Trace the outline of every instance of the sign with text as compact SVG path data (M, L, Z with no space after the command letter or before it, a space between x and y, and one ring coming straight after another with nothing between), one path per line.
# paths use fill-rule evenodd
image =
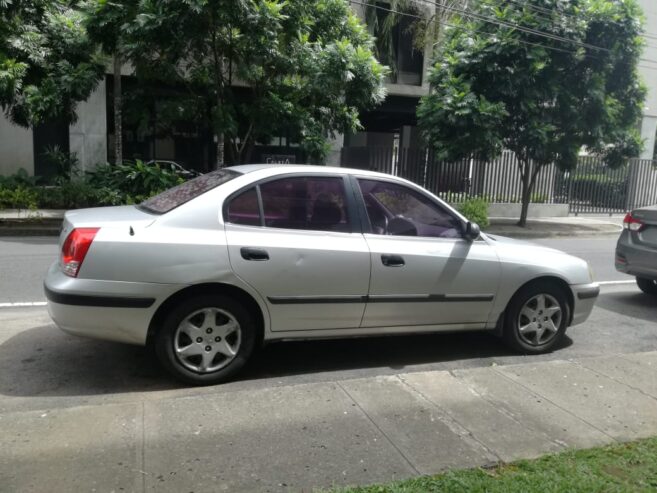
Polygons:
M269 164L296 164L296 155L274 154L262 154L262 159L264 163Z

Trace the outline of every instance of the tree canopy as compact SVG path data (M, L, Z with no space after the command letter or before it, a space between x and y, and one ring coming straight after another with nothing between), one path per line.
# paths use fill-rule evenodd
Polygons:
M169 96L166 113L171 116L192 117L211 128L217 142L218 164L223 164L224 141L227 145L227 161L236 163L246 161L255 142L267 142L272 136L285 135L301 144L311 156L320 157L326 152L326 139L334 133L359 129L359 111L377 105L385 96L383 81L386 71L373 56L373 39L345 0L319 0L311 2L303 0L237 0L230 2L133 0L119 3L97 0L93 5L89 28L96 39L106 39L105 44L112 49L112 38L120 25L121 49L124 57L132 63L143 87L153 84L165 85Z
M104 73L104 61L88 37L83 25L84 15L75 1L34 0L30 1L0 0L0 106L12 121L23 126L33 125L52 118L63 118L69 121L75 121L75 103L87 99Z
M518 157L523 185L523 211L520 223L524 225L529 199L536 175L542 166L552 163L565 170L576 167L578 154L584 148L603 157L610 166L619 166L641 151L641 141L638 129L645 93L637 72L642 46L641 35L641 12L635 0L531 0L522 3L508 0L476 0L470 7L471 14L450 20L454 27L447 27L445 43L440 47L429 75L431 89L418 108L419 123L428 142L442 159L453 160L476 154L486 158L496 157L503 149L513 150Z

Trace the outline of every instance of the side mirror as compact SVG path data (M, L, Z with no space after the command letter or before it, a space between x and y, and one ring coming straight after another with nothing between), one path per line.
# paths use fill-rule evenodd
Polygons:
M466 240L473 241L480 237L481 230L478 224L468 221L465 225L464 236Z

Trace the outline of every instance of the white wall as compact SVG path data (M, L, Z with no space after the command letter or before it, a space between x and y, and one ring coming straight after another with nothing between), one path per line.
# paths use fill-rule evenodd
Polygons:
M640 157L644 159L652 159L655 140L655 133L657 129L657 63L644 62L640 62L639 71L648 90L644 111L644 119L641 126L641 133L644 140L644 150ZM645 33L651 36L657 36L657 2L654 0L637 0L643 10L645 18L645 22L644 29ZM646 44L641 58L657 61L657 39L645 38Z
M106 93L105 80L103 79L87 101L78 104L76 111L78 119L69 129L69 139L70 151L76 154L79 161L81 171L91 170L98 164L104 164L107 160L107 129L106 106Z
M34 172L34 158L33 137L32 130L15 125L9 121L5 115L0 110L0 175L9 175L14 173L21 168L25 169L31 176Z

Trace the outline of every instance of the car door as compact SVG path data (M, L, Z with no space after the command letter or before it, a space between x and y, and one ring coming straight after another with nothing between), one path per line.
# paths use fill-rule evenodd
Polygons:
M364 312L370 274L370 259L368 247L359 227L355 227L357 215L353 193L346 193L348 183L344 176L310 175L292 174L264 181L229 197L224 208L224 217L230 261L234 272L257 291L265 300L269 309L272 331L289 331L355 328L359 327Z
M397 181L388 181L380 179L357 178L358 188L369 224L369 231L364 234L370 250L372 268L369 295L362 327L375 327L438 325L456 325L477 326L485 323L492 307L500 279L501 267L494 249L483 240L468 241L461 236L462 221L441 204L419 190Z

